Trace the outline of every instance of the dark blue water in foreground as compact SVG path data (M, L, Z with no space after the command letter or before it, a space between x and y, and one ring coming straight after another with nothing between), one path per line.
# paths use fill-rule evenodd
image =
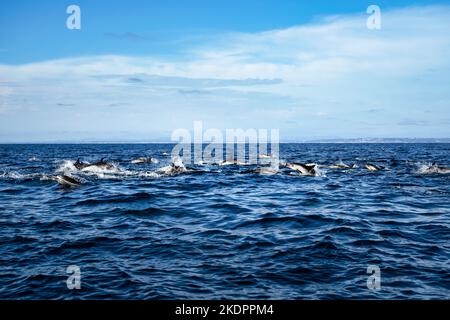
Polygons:
M281 173L269 176L247 173L248 167L203 166L204 173L157 177L151 172L170 162L171 145L0 145L0 299L120 298L131 299L208 299L212 298L285 299L329 299L340 298L407 299L450 298L450 174L422 172L423 165L433 162L450 166L450 144L287 144L280 147L282 160L327 164L356 162L360 167L352 170L323 169L324 177L298 176ZM58 170L67 169L67 160L95 161L103 157L115 162L121 170L115 172L74 173L85 181L80 187L64 189L50 178ZM375 292L367 288L367 265L378 265L381 270L381 289ZM66 269L70 264L81 267L81 290L68 290ZM149 154L159 159L159 164L132 165L130 159ZM384 166L386 170L371 173L362 167L366 160Z

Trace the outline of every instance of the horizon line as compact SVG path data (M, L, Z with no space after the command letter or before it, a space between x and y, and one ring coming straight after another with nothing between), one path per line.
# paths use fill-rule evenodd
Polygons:
M386 143L402 143L406 144L411 143L450 143L450 138L394 138L329 138L307 139L302 140L298 139L280 141L279 144L303 144L326 143L332 143L337 144L342 143L355 144L359 144L363 143L367 144ZM145 141L133 140L110 140L112 141L104 140L86 140L82 141L70 140L56 140L54 141L0 141L0 145L39 145L62 144L173 144L177 144L180 142L172 141L153 141L149 140ZM236 142L233 144L250 144L247 142L244 143L240 142ZM211 144L214 142L203 142L203 144ZM197 143L189 143L193 145ZM225 142L221 144L227 144Z

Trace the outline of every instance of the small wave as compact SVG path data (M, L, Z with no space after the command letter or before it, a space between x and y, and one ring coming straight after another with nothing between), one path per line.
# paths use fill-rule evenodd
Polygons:
M288 216L284 217L267 217L241 222L235 227L238 228L245 228L257 226L266 226L270 225L274 226L278 224L301 224L302 220L296 217Z
M143 192L128 195L124 195L100 198L92 198L78 201L76 204L77 206L80 205L92 206L99 205L115 203L128 203L145 200L153 199L155 197L151 194Z
M3 172L0 176L1 179L12 180L38 180L43 181L52 180L52 178L50 175L43 173L34 173L26 174L18 172L13 171L11 172Z
M450 235L450 228L447 226L442 224L434 223L429 223L431 224L417 226L416 229L417 230L421 233L426 233L433 236L434 238L439 239L449 239Z
M306 247L305 250L310 250L314 252L320 252L324 251L328 253L329 254L331 254L331 251L339 251L339 247L330 239L324 239L319 241L315 241L312 245Z
M353 240L348 243L354 246L362 246L367 247L371 246L384 245L387 241L384 239L360 239L356 240Z
M163 215L170 214L170 211L166 210L167 209L152 206L147 208L141 209L115 209L115 211L117 211L122 214L127 215Z
M362 236L362 232L361 232L355 228L348 226L334 226L324 232L327 234L329 234L334 236L338 235L339 236L358 237L360 237Z

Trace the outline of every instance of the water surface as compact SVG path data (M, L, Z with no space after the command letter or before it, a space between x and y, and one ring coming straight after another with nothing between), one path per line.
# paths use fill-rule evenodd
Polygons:
M421 168L432 162L450 166L450 144L281 144L280 149L282 160L331 164L341 161L359 164L355 170L323 169L321 176L299 176L290 174L264 175L247 173L248 167L201 166L202 173L167 176L154 175L154 171L170 162L171 145L102 144L98 145L0 145L0 299L186 299L332 299L336 298L409 299L450 298L450 174L425 173ZM59 172L70 170L69 164L79 158L91 162L105 157L120 168L115 172L71 172L84 180L77 188L63 188L50 178ZM81 290L68 290L66 269L70 264L81 267ZM378 265L381 271L381 290L374 291L367 289L368 265ZM130 159L150 154L159 160L158 164L132 165ZM386 167L384 171L368 172L363 166L367 161Z

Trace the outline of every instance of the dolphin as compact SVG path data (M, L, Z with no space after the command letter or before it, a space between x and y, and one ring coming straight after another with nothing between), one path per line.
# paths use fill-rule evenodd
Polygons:
M424 171L427 173L438 173L445 174L450 173L450 168L445 166L439 165L435 162L433 162L431 166L427 167L428 168Z
M225 160L221 161L218 165L220 166L235 165L247 165L247 163L238 161L239 160L230 159L232 160Z
M438 172L439 173L448 173L450 172L450 168L446 166L443 166L435 164L436 168L437 166Z
M73 177L65 175L58 175L53 178L61 185L64 186L68 186L72 187L77 186L81 184L81 181Z
M332 165L328 166L324 166L327 168L334 169L351 169L356 168L356 164L352 164L348 165L342 162Z
M365 168L370 171L377 171L382 170L385 168L382 166L375 165L373 164L367 163L366 165L365 163Z
M74 163L74 165L77 170L81 170L91 165L89 163L81 162L80 159L76 159L78 160Z
M171 163L171 172L174 173L179 173L186 172L187 170L185 166L183 165L178 164L174 163Z
M293 163L286 163L286 167L290 169L298 172L303 175L316 175L316 169L315 171L316 166L315 164L311 164Z
M133 164L137 164L152 163L156 163L157 161L157 160L151 157L142 157L135 159L130 162Z
M172 161L170 164L170 165L160 168L155 172L160 173L167 175L173 175L188 172L188 171L181 160L177 160L179 161Z
M100 158L102 159L94 163L84 167L82 170L94 167L105 170L110 170L115 168L116 167L112 164L108 162L102 158Z
M261 167L263 168L258 168L250 171L251 173L255 173L263 175L273 175L278 173L280 171L276 168L272 167Z

